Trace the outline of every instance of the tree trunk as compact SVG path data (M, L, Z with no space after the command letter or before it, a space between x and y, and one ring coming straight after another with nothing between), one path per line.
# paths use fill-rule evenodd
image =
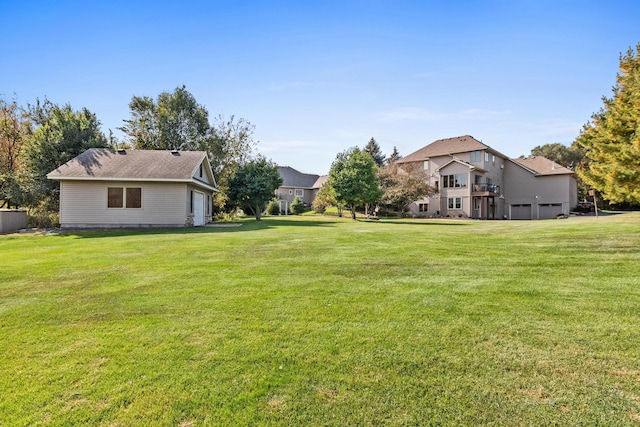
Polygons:
M356 207L357 206L353 205L350 208L352 220L356 220Z

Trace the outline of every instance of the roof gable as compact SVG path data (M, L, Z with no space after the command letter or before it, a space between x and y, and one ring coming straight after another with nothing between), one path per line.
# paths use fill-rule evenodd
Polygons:
M435 170L438 171L438 172L446 168L453 163L457 163L467 167L471 170L480 170L484 172L484 170L479 168L476 166L472 164L456 158L453 158Z
M302 173L288 166L278 166L280 175L283 180L281 187L290 187L307 189L318 188L314 186L320 177L319 175Z
M215 182L207 156L205 151L175 151L153 150L120 150L100 148L91 148L48 174L48 179L61 180L111 180L134 181L179 181L190 182L197 181L206 186L215 187ZM211 181L213 184L198 180L199 168L202 163L205 167L207 176L211 177Z
M398 160L397 163L403 163L426 160L433 157L450 155L467 152L490 149L491 148L469 135L462 136L437 140L430 144Z

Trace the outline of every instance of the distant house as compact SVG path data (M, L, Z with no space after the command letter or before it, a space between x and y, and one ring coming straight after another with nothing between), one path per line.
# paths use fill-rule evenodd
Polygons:
M280 209L287 212L289 206L295 197L299 197L307 206L311 206L320 188L328 178L327 174L323 176L312 174L308 174L300 172L293 168L287 166L281 167L278 170L283 181L282 185L276 190L276 197L280 204Z
M122 150L91 148L48 174L47 178L60 181L60 223L63 228L173 227L201 226L212 220L212 194L217 191L216 184L206 153L197 151Z
M420 169L426 173L430 184L436 191L434 195L415 201L408 208L416 216L436 216L465 217L481 219L497 219L505 217L511 219L539 219L552 218L562 214L567 215L577 204L577 184L574 172L543 157L511 159L470 136L464 136L438 140L397 161L398 165L406 170Z

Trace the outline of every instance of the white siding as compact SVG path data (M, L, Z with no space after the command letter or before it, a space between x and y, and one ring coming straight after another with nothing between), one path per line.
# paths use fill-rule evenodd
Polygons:
M92 181L62 181L61 185L60 206L60 222L62 227L66 227L153 226L184 226L186 221L185 207L187 203L187 185L183 183L167 183ZM135 187L142 188L142 205L141 209L115 208L107 208L107 187Z

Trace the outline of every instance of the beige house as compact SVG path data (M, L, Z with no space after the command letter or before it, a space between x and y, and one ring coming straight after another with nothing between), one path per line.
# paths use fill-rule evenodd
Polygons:
M328 178L327 174L323 176L312 174L308 174L300 172L293 168L288 166L280 166L279 173L283 181L281 186L276 191L276 198L279 202L281 211L287 212L293 199L298 196L306 205L310 207L320 188Z
M60 224L62 228L179 227L201 226L212 220L212 194L218 191L206 152L194 151L124 150L91 148L48 174L47 178L60 181Z
M464 136L438 140L401 159L397 163L406 170L421 168L427 174L430 184L436 191L432 196L416 201L409 206L409 211L416 216L433 217L439 216L484 219L539 219L552 218L562 214L567 215L577 204L577 184L574 172L543 157L511 159L470 136Z

